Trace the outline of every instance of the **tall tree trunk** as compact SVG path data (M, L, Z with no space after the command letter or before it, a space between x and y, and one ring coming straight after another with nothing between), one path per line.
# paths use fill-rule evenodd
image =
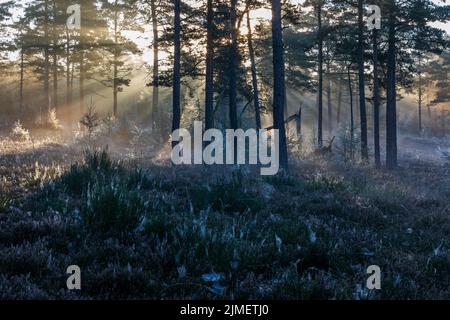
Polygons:
M418 107L418 113L419 131L419 135L421 135L423 130L422 117L422 89L421 84L419 84L419 88ZM421 76L419 73L419 82L421 82Z
M300 103L299 112L298 110L297 117L296 127L297 131L297 136L300 140L302 137L302 103Z
M419 65L418 84L418 122L419 135L421 135L423 130L422 123L422 106L423 100L422 77L421 60L421 56L419 54Z
M84 49L81 49L80 55L79 70L80 68L79 88L79 95L80 99L79 104L80 102L80 113L83 114L85 109L85 98L84 87L85 77L84 58Z
M361 156L364 161L369 161L368 148L367 119L366 111L365 90L365 83L364 60L364 36L363 32L364 28L363 15L364 15L363 0L358 0L358 52L359 86L359 101L361 133Z
M303 149L303 143L302 124L303 120L302 111L302 103L300 103L299 109L297 114L296 125L297 137L299 149L301 152Z
M56 26L57 13L56 6L56 1L52 1L53 13L53 29L52 27L53 45L52 52L53 58L53 64L52 68L53 74L53 95L52 108L56 109L58 105L58 71L57 50L58 42Z
M180 129L181 113L181 40L180 36L181 32L181 0L174 0L174 49L173 82L173 113L172 130L174 131ZM177 141L172 141L172 146L174 147Z
M341 113L342 101L342 84L340 80L339 80L337 96L337 112L336 121L338 128L340 124Z
M231 0L230 15L230 35L231 39L229 65L230 70L229 71L229 105L230 127L232 129L237 129L237 62L238 56L237 29L236 25L237 21L237 0Z
M354 90L354 112L355 120L359 118L360 118L360 109L359 92L359 80L355 80L355 86L356 90ZM355 130L356 128L356 121L355 123Z
M386 165L388 169L394 169L398 166L397 151L397 121L396 98L396 49L395 18L394 13L391 12L389 16L389 26L388 49L388 63L387 86L387 100L386 123Z
M151 15L152 21L153 43L153 59L152 92L152 121L156 124L159 119L158 114L159 116L159 54L159 43L158 26L156 4L156 0L151 0Z
M287 86L285 83L285 87L284 102L284 120L285 120L289 117L288 113L288 109L289 105L288 107L287 90ZM287 127L288 128L289 128L289 124L287 123L285 123Z
M348 70L348 84L350 103L350 132L351 138L350 136L351 150L351 154L352 160L354 157L354 152L353 154L354 144L354 128L355 130L354 117L353 98L352 80L351 77L351 68L349 65Z
M427 114L429 119L431 120L432 118L431 108L430 97L430 93L431 87L430 83L432 82L428 82L427 85L426 92L427 90Z
M248 34L247 38L248 42L248 47L251 65L252 82L253 90L253 95L255 114L256 129L261 129L260 101L259 96L259 89L258 84L256 64L255 53L253 43L253 38L251 26L250 15L250 11L247 11L247 24Z
M272 30L273 52L274 89L273 90L273 112L274 128L279 130L279 159L281 168L288 171L288 159L285 127L284 123L285 79L284 49L282 27L281 5L280 0L272 0Z
M374 80L373 87L373 103L374 113L373 117L374 125L374 142L375 164L378 169L381 167L380 144L380 127L379 120L380 100L378 66L378 30L373 28L373 82Z
M323 148L323 50L322 27L322 5L321 0L319 2L316 6L317 15L318 23L318 74L319 78L318 99L318 148Z
M20 77L19 98L19 115L20 119L22 119L24 114L24 53L23 34L21 37L20 63Z
M51 107L55 109L57 108L58 102L58 80L57 61L57 56L55 52L53 54L53 65L52 69L53 73L53 94L52 103Z
M73 87L75 75L75 62L72 62L71 64L70 81L70 86L73 93Z
M84 113L85 109L85 93L84 89L85 75L85 70L84 59L85 55L84 50L84 35L83 16L83 11L81 11L81 16L79 34L80 59L79 64L79 97L80 111L81 115ZM83 10L83 7L81 7L81 10Z
M71 77L71 73L70 71L71 65L70 54L71 56L70 47L70 35L69 30L70 29L66 28L66 106L70 106L72 102L72 96Z
M70 81L71 95L73 92L73 87L75 75L75 62L72 62L71 64Z
M49 79L49 24L49 13L48 0L45 0L45 10L44 33L44 91L45 97L44 106L47 113L50 108L50 95L49 88L50 90ZM42 112L42 108L40 114L41 122L43 117Z
M114 71L113 80L113 114L116 119L118 116L118 86L119 82L118 75L118 62L119 64L118 57L119 54L118 49L119 51L118 42L118 11L117 4L118 6L117 0L115 0L114 9L114 42L113 73Z
M328 132L331 137L333 129L332 116L332 103L331 99L332 83L330 79L329 80L330 74L330 64L331 63L327 62L327 72L328 76L327 83L327 89L326 93L327 97L327 101L328 121L327 120L328 127Z
M214 127L214 109L213 105L214 101L214 37L214 17L213 0L208 0L207 5L207 42L206 65L205 94L205 131Z

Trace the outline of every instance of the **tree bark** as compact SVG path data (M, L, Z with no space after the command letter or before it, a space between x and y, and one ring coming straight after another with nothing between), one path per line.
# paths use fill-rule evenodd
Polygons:
M153 59L152 92L152 121L156 124L158 118L159 110L159 43L158 26L156 4L156 0L151 0L151 15L152 21L153 43Z
M297 130L297 136L300 140L302 137L302 105L301 103L299 109L297 116L296 128Z
M421 57L419 54L419 62L418 85L418 123L419 135L421 135L423 130L422 123L422 108L423 98L422 79L421 61Z
M70 29L66 28L66 106L70 107L72 98L71 77L71 74L70 69L71 65L70 56L70 35L69 30Z
M214 101L214 40L213 35L214 21L214 17L213 0L208 0L207 5L207 42L206 65L205 94L205 131L214 127L214 109L213 105Z
M52 1L53 14L53 26L52 30L53 42L52 54L53 56L53 64L52 68L53 76L53 95L52 108L56 109L58 105L58 73L57 48L58 42L56 26L57 11L56 10L56 1Z
M253 95L255 114L256 129L261 129L260 101L259 96L259 89L258 84L256 64L255 53L253 43L253 38L251 26L250 16L250 12L247 11L247 20L248 38L247 36L248 43L248 47L251 65L252 82L253 90Z
M230 128L233 129L237 129L237 62L238 56L237 29L236 25L237 21L237 0L231 0L230 13L230 31L231 43L230 47L229 72L229 106Z
M180 36L181 32L181 0L174 0L174 49L173 82L173 112L172 127L172 131L176 131L180 128L181 114L181 40ZM177 141L172 141L172 148L176 145Z
M350 132L351 138L350 136L351 150L351 156L353 160L354 154L353 155L354 142L354 127L355 129L354 121L354 117L353 98L352 79L351 78L351 68L349 65L348 70L348 84L350 103Z
M316 6L318 25L318 73L319 78L318 99L318 147L319 149L323 147L323 50L322 27L322 5L320 1Z
M85 50L81 49L80 62L80 69L79 90L80 102L79 100L80 106L80 110L81 114L83 114L85 109L84 98L85 100L84 85L85 76L84 59L84 51Z
M84 113L85 109L85 93L84 88L85 76L84 55L84 37L83 16L83 12L81 12L81 16L79 34L80 39L79 40L80 52L79 71L80 75L79 82L79 99L80 111L81 115ZM81 10L83 10L83 7L81 7Z
M20 60L20 86L19 91L20 89L19 96L19 116L21 120L23 118L24 110L24 51L23 36L22 34L21 41Z
M48 0L46 0L44 6L45 4L45 8L44 35L44 91L45 97L44 106L46 111L48 112L50 108L50 97L49 86L50 88L49 81L49 26L49 11ZM40 114L41 122L43 117L42 112L42 108Z
M431 87L430 83L432 82L428 82L427 85L426 92L427 90L427 115L430 120L432 120L431 106L430 99L430 95Z
M118 76L118 57L119 53L118 42L118 11L117 4L118 6L117 0L115 0L114 7L114 46L113 75L113 114L116 119L118 116L118 85L119 81Z
M396 52L395 43L396 39L395 28L395 18L392 11L389 16L389 25L388 48L387 95L386 125L386 165L388 169L394 169L398 166L397 151L397 122L396 99Z
M284 48L283 42L281 6L280 0L272 0L272 30L273 52L274 85L273 94L273 117L275 129L279 130L279 159L281 168L287 171L288 169L288 161L286 135L284 122L285 80Z
M331 137L333 129L332 116L332 103L331 99L332 83L330 79L328 78L327 81L327 92L326 90L327 98L327 103L328 119L327 123L328 125L328 132ZM329 78L330 71L330 64L331 63L327 62L327 72L328 76Z
M373 118L374 124L374 144L375 162L375 166L379 168L381 167L380 144L380 127L379 120L380 100L378 66L378 30L374 28L373 33L373 82L374 80L373 87L373 102L374 114Z
M340 80L338 85L337 100L337 112L336 121L338 128L340 124L341 113L342 103L342 84Z
M358 58L359 80L359 101L361 133L361 154L363 161L369 161L368 148L367 119L366 111L365 90L365 83L364 60L364 36L363 32L364 28L363 16L364 12L363 4L363 0L358 0Z

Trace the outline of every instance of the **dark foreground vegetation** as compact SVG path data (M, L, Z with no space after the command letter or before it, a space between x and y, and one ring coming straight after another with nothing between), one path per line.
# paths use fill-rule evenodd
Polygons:
M3 179L0 200L0 299L55 299L132 299L139 298L162 299L416 299L450 299L450 269L449 234L450 166L416 162L404 166L395 172L377 171L364 166L338 164L332 157L306 160L289 175L262 177L245 168L183 168L167 166L147 166L129 162L111 160L106 152L87 153L84 158L69 166L64 158L68 151L56 150L57 158L51 158L47 149L46 163L35 162L40 157L2 158L0 168ZM82 269L82 291L66 290L66 268L74 263ZM366 290L367 266L380 265L382 272L382 291Z

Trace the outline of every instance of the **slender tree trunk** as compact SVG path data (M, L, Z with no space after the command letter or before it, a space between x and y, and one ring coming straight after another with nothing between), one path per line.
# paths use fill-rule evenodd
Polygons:
M287 86L285 83L285 87L284 102L284 120L285 120L289 117L288 112L288 102L287 95L288 97L287 92ZM287 128L289 128L289 124L287 123L286 122Z
M352 160L354 157L354 152L353 154L354 144L354 130L355 126L354 121L354 117L353 98L352 79L351 78L351 68L349 65L348 70L348 85L350 101L350 132L351 138L350 136L351 150L351 154Z
M181 0L174 0L174 50L173 83L173 113L172 130L175 131L180 128L181 114L181 37L180 39L181 31ZM175 141L172 141L172 146L174 147L176 143Z
M387 86L387 100L386 123L386 165L388 169L394 169L398 166L397 151L397 121L396 98L396 59L395 18L393 13L391 12L389 16L389 26L388 49L388 63Z
M46 111L48 112L50 108L50 94L49 90L50 88L49 81L49 49L49 13L48 0L45 0L45 11L44 34L44 89L45 99L44 106ZM42 122L43 117L42 112L42 108L40 116Z
M418 84L418 122L419 135L421 135L423 130L422 123L422 108L423 98L422 83L422 79L421 60L421 56L419 56L419 65Z
M57 61L57 57L56 53L53 53L53 95L52 108L55 108L56 110L58 103L58 80Z
M427 85L427 114L429 119L431 120L432 118L431 108L430 97L430 88L431 90L430 82L428 82Z
M299 110L297 116L297 123L296 121L297 127L297 136L300 140L302 136L302 104L300 104Z
M85 109L85 105L84 101L85 97L84 88L85 72L84 63L84 51L82 48L81 50L80 66L79 65L80 70L79 89L80 102L79 100L80 106L80 110L81 114L83 114Z
M117 4L118 6L117 0L116 0L114 6L114 48L113 73L114 71L113 80L113 114L116 119L118 116L118 86L119 82L118 75L118 62L119 64L118 58L119 54L118 49L119 51L118 42L118 11Z
M326 90L327 97L327 101L328 121L327 120L328 127L328 132L331 137L333 129L332 116L332 103L331 99L332 83L330 79L328 78L327 81L327 92ZM331 63L327 62L327 72L328 76L329 78L330 71L330 64Z
M52 67L53 75L53 95L52 108L56 109L58 105L58 70L57 51L58 39L57 37L56 22L55 22L57 18L56 3L54 0L52 4L53 8L53 24L54 24L52 29L53 43L52 53L53 55L53 69Z
M208 0L207 5L207 44L206 69L205 92L205 131L214 127L214 109L213 105L214 101L214 36L214 17L213 0Z
M73 87L75 75L75 62L72 62L71 65L70 81L71 95L73 92Z
M317 13L318 25L318 71L319 80L318 97L318 148L323 148L323 50L322 27L322 4L318 2L316 9Z
M281 168L288 171L288 159L285 127L284 123L285 79L284 49L282 27L281 3L280 0L272 0L272 30L273 52L274 85L273 94L273 112L274 128L279 130L279 159Z
M342 84L340 80L339 82L337 96L337 116L336 118L338 128L340 124L341 113L342 101Z
M84 35L83 16L83 12L82 10L81 15L79 34L80 57L79 66L79 96L80 112L82 116L85 110L85 93L84 89L85 75L85 69L84 60L85 56L84 49ZM81 11L82 9L84 7L81 7Z
M374 28L373 33L373 82L374 80L373 88L373 92L374 122L374 142L375 164L378 169L381 167L380 144L380 127L379 120L380 100L378 68L378 30Z
M20 119L22 119L24 114L24 53L23 34L22 37L21 42L20 61L20 74L19 103L19 115Z
M70 106L72 102L72 97L71 78L71 74L70 70L71 66L70 55L71 54L70 49L70 35L69 30L70 29L66 28L66 106Z
M419 87L419 95L418 108L418 112L419 130L419 134L421 135L423 130L422 117L422 89L420 84ZM421 80L421 75L419 75L419 83Z
M363 15L364 15L363 0L358 0L358 56L359 78L359 101L361 133L361 154L363 161L369 161L368 148L367 119L366 111L365 90L365 83L364 60L364 36L363 32L364 28Z
M253 38L251 26L250 15L250 11L247 11L247 18L248 38L247 36L248 43L248 47L251 64L252 83L253 89L253 95L255 114L256 129L261 129L260 101L259 98L259 89L258 84L256 64L255 53L253 43Z
M213 114L214 112L214 118L217 119L217 123L216 128L218 124L222 124L222 130L224 127L223 125L228 123L227 120L228 115L226 107L224 107L224 100L228 93L228 89L223 89L218 95L216 99L215 100Z
M158 26L156 4L156 0L151 0L151 15L152 19L153 41L153 67L152 92L153 90L152 97L152 120L155 125L159 118L159 58L159 41Z
M231 0L230 15L230 32L231 42L230 49L229 82L230 80L229 87L229 99L230 129L237 129L237 62L238 56L237 29L236 25L237 21L237 0Z

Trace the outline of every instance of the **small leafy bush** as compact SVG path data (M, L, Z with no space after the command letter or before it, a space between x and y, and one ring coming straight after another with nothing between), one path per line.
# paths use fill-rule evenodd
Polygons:
M11 134L12 139L16 140L17 141L26 141L30 140L31 137L29 131L23 127L22 122L21 124L20 120L17 120L14 124Z
M50 128L54 130L58 130L62 129L62 127L60 121L57 116L56 109L53 108L48 111L48 124Z

